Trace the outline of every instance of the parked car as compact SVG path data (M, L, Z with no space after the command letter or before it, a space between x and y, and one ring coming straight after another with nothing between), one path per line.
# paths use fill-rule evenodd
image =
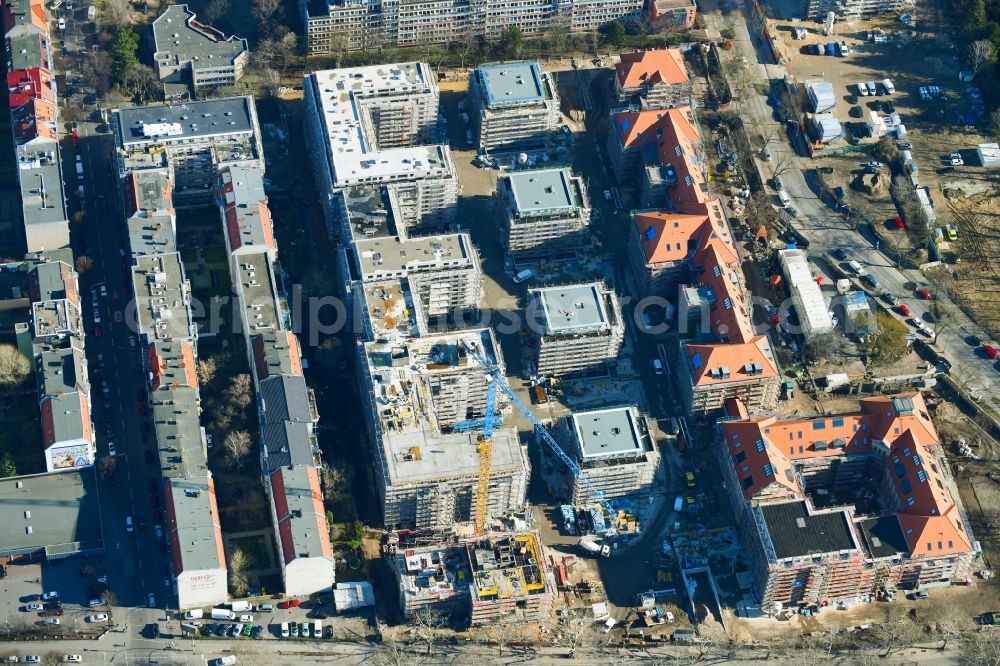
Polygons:
M879 168L883 165L880 162L872 160L873 161L868 161L865 166L875 168Z
M918 591L908 595L908 598L915 601L928 599L929 597L928 593L924 591Z
M838 186L834 189L834 193L837 199L840 200L844 199L846 195L846 192L842 186Z
M106 622L109 618L108 614L104 613L100 613L86 616L85 621L89 623Z
M907 305L903 303L899 303L896 308L901 315L908 318L911 314L911 312Z
M42 594L41 599L44 601L48 601L58 599L60 595L58 591L50 591Z
M905 229L906 227L905 223L900 216L894 216L890 221L893 226L897 229Z
M285 600L278 603L278 608L282 609L286 609L293 608L300 606L300 601L296 599L288 599L290 600Z
M280 636L283 638L288 638L290 634L289 627L289 622L282 622L280 625Z
M991 345L983 345L982 349L985 355L990 359L998 359L998 352L997 348Z
M685 472L685 480L687 487L692 488L696 487L696 482L695 475L690 471Z
M912 145L908 142L902 142L897 144L897 147L901 150L908 150L912 149Z
M885 292L881 295L883 300L891 306L896 306L899 302L898 297L890 292Z
M290 625L290 636L293 638L297 638L299 635L299 628L297 622L291 622Z
M835 248L832 253L834 257L841 261L847 261L848 255L846 251L842 248Z
M849 116L853 118L862 118L864 114L864 111L861 106L852 106L849 111Z
M916 294L922 298L926 300L933 300L933 295L928 289L924 288L916 289Z
M28 612L35 612L42 611L44 607L41 603L33 603L25 606L24 610Z
M979 617L979 624L985 626L990 626L996 624L996 616L1000 614L1000 612L983 612Z
M40 614L42 616L47 616L56 617L64 615L64 609L61 607L57 607L53 608L44 609Z
M890 114L895 113L895 106L888 100L883 102L883 109L885 113Z

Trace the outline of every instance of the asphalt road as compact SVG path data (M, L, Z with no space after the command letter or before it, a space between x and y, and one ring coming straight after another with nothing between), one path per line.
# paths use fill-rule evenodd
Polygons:
M874 243L878 240L865 237L853 229L852 225L820 200L806 182L805 171L815 168L808 157L800 157L788 141L780 138L767 144L773 158L767 163L758 157L758 165L765 180L769 181L778 165L789 161L793 166L781 174L781 181L799 215L792 225L810 242L809 253L813 259L837 249L844 249L851 259L858 261L880 284L878 293L891 292L909 307L913 316L932 323L928 302L918 297L908 283L934 291L934 287L919 270L900 270ZM1000 413L1000 367L987 360L976 344L969 344L972 337L987 341L987 336L976 323L956 306L946 327L933 343L953 365L950 374L974 396L996 413ZM759 131L762 137L778 126L766 96L750 88L742 92L744 103L743 110L752 120L748 125ZM770 63L747 24L744 14L732 14L736 20L733 28L736 34L733 56L746 56L751 62ZM781 67L752 68L762 76L756 82L768 84L782 74ZM714 20L723 28L731 24L716 14L707 16L710 23ZM813 261L818 273L826 270L824 263ZM862 167L868 158L858 157L858 167ZM894 313L902 322L906 318Z
M122 211L117 204L117 180L112 168L113 141L110 134L98 132L97 106L85 106L84 99L92 92L77 83L72 94L59 97L65 119L67 108L84 109L85 118L79 121L79 141L70 138L70 122L60 122L66 197L70 216L83 210L83 222L72 225L73 254L90 256L94 265L80 277L87 336L86 349L89 363L98 457L109 455L109 441L116 451L117 474L99 478L102 506L101 517L106 545L104 566L97 566L97 575L106 574L118 604L113 613L114 626L136 632L147 623L166 618L164 608L172 603L172 590L164 586L171 576L166 551L156 538L153 526L157 511L163 512L162 479L150 426L139 415L139 399L146 399L138 352L131 348L129 318L128 263ZM85 21L87 4L77 2L73 12L67 13L67 27L62 36L54 24L51 32L66 49L55 53L56 71L77 71L88 56L86 35L93 27ZM149 592L153 592L160 610L146 608ZM150 481L156 482L156 508L152 506ZM83 180L78 179L75 156L81 157ZM131 517L135 526L131 532L126 529L126 517ZM155 455L146 463L144 445Z

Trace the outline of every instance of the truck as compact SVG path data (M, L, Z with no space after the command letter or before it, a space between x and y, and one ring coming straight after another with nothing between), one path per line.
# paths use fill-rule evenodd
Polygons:
M236 619L236 613L232 610L221 608L213 608L211 611L211 617L215 620L227 620L232 621Z
M233 611L238 613L241 612L247 612L252 610L252 604L246 601L234 601L229 604Z
M83 179L84 170L83 169L82 159L79 153L76 157L76 164L75 162L77 178L81 180Z
M595 556L608 557L610 556L611 550L610 546L606 544L600 544L590 539L583 538L578 541L578 547L584 552Z
M570 505L561 505L560 509L563 522L563 528L566 533L570 535L576 535L576 516L574 508Z
M836 56L838 49L836 42L831 42L826 45L826 55L831 56Z

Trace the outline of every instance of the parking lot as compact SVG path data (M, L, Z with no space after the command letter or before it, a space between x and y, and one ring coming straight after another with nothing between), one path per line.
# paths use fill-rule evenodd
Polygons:
M91 609L87 604L93 597L90 592L97 592L97 597L101 596L99 590L91 588L104 573L97 562L81 559L73 559L41 564L7 565L7 576L0 583L0 617L4 633L12 637L24 631L43 631L54 636L70 637L75 635L100 633L107 628L108 622L88 622L87 618L97 613L107 613L107 608L102 605ZM59 596L49 599L39 598L47 592L57 592ZM43 605L43 610L25 610L36 605Z

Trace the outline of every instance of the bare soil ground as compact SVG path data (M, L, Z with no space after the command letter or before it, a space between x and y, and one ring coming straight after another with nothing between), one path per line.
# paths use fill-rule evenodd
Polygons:
M994 185L986 191L969 197L961 189L945 189L944 198L951 218L958 227L962 262L957 268L958 277L950 286L950 292L994 338L1000 337L1000 186Z

